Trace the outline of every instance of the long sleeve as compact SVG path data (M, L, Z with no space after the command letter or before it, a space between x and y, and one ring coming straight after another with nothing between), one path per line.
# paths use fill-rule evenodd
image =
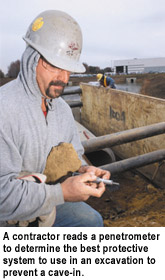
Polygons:
M60 184L52 186L42 183L29 182L25 180L16 179L21 169L22 164L22 160L17 148L11 139L5 135L3 135L1 130L0 141L0 221L15 220L24 220L43 215L50 213L52 211L53 207L64 202L63 200L63 196Z

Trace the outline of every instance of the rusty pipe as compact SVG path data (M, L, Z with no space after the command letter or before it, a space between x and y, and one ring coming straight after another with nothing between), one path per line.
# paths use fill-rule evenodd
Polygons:
M165 133L165 122L160 122L162 123L158 123L151 125L141 127L123 131L111 134L101 136L83 141L82 140L82 144L85 150L85 153L88 153L100 150L104 148L110 147L139 140L142 139L158 135Z
M138 168L147 165L164 160L165 160L165 149L161 149L161 150L154 151L149 153L133 157L119 161L112 163L100 166L101 169L107 170L111 172L111 174L114 174L122 172L135 168Z
M82 93L82 89L78 86L74 87L68 88L67 87L65 88L62 94L63 95L68 95L77 94L81 94Z

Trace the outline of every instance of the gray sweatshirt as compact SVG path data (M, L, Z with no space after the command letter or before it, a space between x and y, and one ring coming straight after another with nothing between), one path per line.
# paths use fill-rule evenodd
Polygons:
M72 143L80 158L84 152L78 134L70 107L66 103L61 97L51 100L47 100L48 104L48 113L46 119L41 109L41 94L36 79L36 68L40 55L30 47L27 47L22 57L20 74L17 79L0 88L0 226L4 225L3 221L14 220L28 220L35 217L45 215L51 212L54 206L64 203L62 191L60 184L50 185L43 183L39 184L32 182L16 179L22 171L42 173L45 167L47 157L52 147L57 145L62 142Z

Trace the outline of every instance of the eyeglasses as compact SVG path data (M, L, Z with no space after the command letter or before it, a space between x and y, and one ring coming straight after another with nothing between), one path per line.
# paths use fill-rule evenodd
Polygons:
M54 73L58 71L56 70L61 70L61 71L63 70L59 68L52 65L48 62L42 57L41 56L42 62L42 66L47 70Z

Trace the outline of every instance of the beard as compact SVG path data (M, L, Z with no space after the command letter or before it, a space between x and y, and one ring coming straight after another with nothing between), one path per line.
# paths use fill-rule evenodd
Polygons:
M67 84L59 80L55 81L57 82L51 81L49 84L47 90L46 88L46 93L47 97L52 98L50 99L57 98L63 93L64 89ZM53 87L55 86L60 86L61 88L62 89L57 89Z

